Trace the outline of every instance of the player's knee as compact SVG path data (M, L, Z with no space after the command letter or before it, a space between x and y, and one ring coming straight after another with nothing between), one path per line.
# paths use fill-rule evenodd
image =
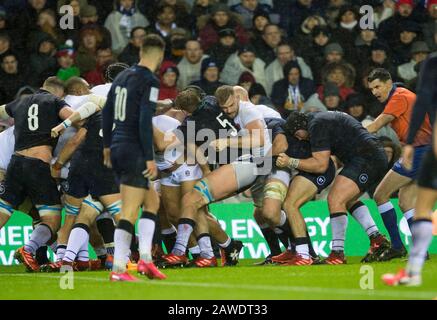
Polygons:
M106 211L113 217L114 217L120 214L121 210L121 206L122 202L123 201L119 200L117 201L116 201L106 207Z
M195 185L192 192L191 192L186 195L187 197L184 196L184 198L188 199L186 200L191 199L195 200L194 205L198 206L198 208L200 208L203 201L206 204L214 201L214 199L210 190L210 188L206 179L203 179L198 182Z
M265 206L263 209L263 217L265 221L266 221L272 226L278 225L280 221L280 208L278 211L277 209L270 206Z
M287 188L282 182L277 181L274 181L267 183L264 188L264 198L267 199L271 199L280 201L282 204L285 199L287 194L288 189Z
M84 200L82 204L83 208L80 213L81 216L90 217L91 215L94 219L95 218L103 212L104 208L102 204L98 201L93 200L90 196L85 199Z
M37 205L35 206L38 211L40 217L43 219L47 217L54 217L54 218L62 216L61 215L61 210L62 210L60 205Z
M385 203L389 201L390 199L390 194L388 194L382 189L377 189L374 194L373 197L378 206Z
M14 209L13 208L10 204L5 201L1 199L0 200L0 214L5 216L10 217L13 213Z
M72 205L66 202L64 205L65 210L65 214L68 216L76 216L76 218L79 214L80 208L79 206Z
M400 198L399 199L398 204L402 212L405 212L413 208L414 208L414 201L411 201L411 199L403 199L402 197Z
M335 194L329 194L327 199L328 205L330 212L333 212L346 211L346 201L341 197Z

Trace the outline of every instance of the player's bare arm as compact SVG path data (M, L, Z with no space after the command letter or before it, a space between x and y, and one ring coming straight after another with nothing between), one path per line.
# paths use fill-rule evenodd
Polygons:
M330 155L331 157L331 151L320 151L318 152L313 152L311 158L305 159L300 159L292 158L288 157L285 153L281 153L278 157L276 163L278 167L283 168L287 167L291 169L296 169L307 172L311 173L320 174L325 173L329 166Z
M388 124L395 119L395 117L391 115L387 114L380 114L374 121L367 126L366 125L366 129L370 132L368 133L374 133L381 129L383 127Z
M85 128L81 128L66 144L59 154L59 155L55 163L51 167L51 173L54 178L60 178L60 172L65 163L69 161L76 150L79 146L85 139L87 131Z
M246 127L248 134L244 136L234 137L221 138L211 142L211 146L215 148L217 151L221 151L228 147L235 148L253 148L260 147L264 146L264 126L261 120L255 120L248 124Z

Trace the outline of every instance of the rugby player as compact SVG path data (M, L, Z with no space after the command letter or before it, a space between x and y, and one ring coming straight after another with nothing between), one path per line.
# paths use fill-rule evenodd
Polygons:
M178 95L175 102L176 107L183 110L189 115L177 131L181 135L174 138L178 143L186 145L186 151L187 155L197 152L195 144L201 146L205 141L201 135L203 129L209 129L216 137L221 130L237 132L231 120L224 115L213 96L206 96L203 90L195 86L189 86ZM222 229L220 225L214 217L203 207L196 224L200 231L195 228L195 231L200 249L199 257L194 259L189 266L202 267L207 267L216 266L217 262L212 249L210 237L212 236L219 246L222 260L222 265L229 266L238 264L238 256L243 246L241 241L236 241L230 238ZM200 161L202 164L200 166L204 175L210 172L209 167L206 161ZM190 133L194 133L199 139L192 139L194 142L190 140ZM164 267L173 263L164 261ZM194 242L191 236L190 243ZM163 145L160 149L166 149ZM194 128L194 132L189 131ZM186 264L187 260L185 262L180 264ZM175 264L179 264L177 260ZM187 151L188 148L191 152Z
M360 196L385 174L387 165L387 158L383 149L376 138L366 131L359 122L347 114L340 112L319 112L308 114L304 114L297 112L292 112L287 120L288 132L300 140L308 140L311 145L312 157L305 159L289 158L288 167L315 174L323 174L328 170L332 155L336 156L343 164L342 170L335 178L328 195L328 204L331 218L332 238L332 250L325 263L334 265L347 263L344 253L344 244L348 219L347 215L348 209L366 232L370 239L370 249L364 260L365 261L372 255L389 247L389 242L379 232L366 206L361 205L358 200ZM357 203L360 210L356 211Z
M137 268L138 272L153 279L163 279L167 277L157 269L152 260L152 240L155 228L156 215L159 208L159 199L151 181L157 177L157 169L154 160L152 119L158 98L159 88L159 82L154 73L163 60L165 43L159 36L151 34L146 37L140 51L141 60L138 64L120 73L112 84L103 112L104 164L113 168L119 180L122 200L121 216L114 234L115 246L113 269L110 275L110 281L138 281L126 271L126 264L130 245L135 229L134 225L141 207L143 211L138 223L140 258Z
M399 231L396 212L390 200L391 195L395 192L399 190L399 206L408 222L410 227L413 220L417 191L417 186L415 180L418 174L421 161L427 151L430 147L431 139L431 126L427 115L419 130L412 144L414 148L414 161L412 167L408 170L402 166L402 158L397 161L385 176L375 190L374 197L385 226L390 236L392 246L373 259L385 261L406 256L407 252L402 242ZM411 116L416 98L415 94L407 89L400 87L393 83L390 73L386 69L376 68L368 76L369 87L374 95L381 103L385 103L385 107L382 113L371 123L366 127L370 133L374 133L384 126L388 124L393 128L402 144L406 143Z
M437 94L437 53L433 53L425 61L420 73L417 89L417 98L416 102L410 123L410 126L403 155L404 160L404 164L408 169L412 168L415 161L414 148L413 144L427 114L433 126L433 137L432 150L428 150L421 166L418 178L418 191L413 223L411 229L413 241L406 269L402 269L396 274L384 274L383 279L384 283L391 286L400 284L410 286L418 286L422 284L422 279L421 275L427 252L433 238L433 233L432 214L437 197L437 130L435 121Z
M208 145L218 152L231 148L240 149L247 147L252 148L253 155L247 154L240 155L239 160L222 166L210 173L197 183L192 191L183 197L182 217L179 221L177 238L175 246L170 254L163 256L169 265L182 265L188 263L185 255L188 239L196 226L199 232L200 226L199 219L202 215L199 210L214 201L221 200L234 194L239 190L251 186L259 175L261 163L271 147L270 139L265 121L261 112L255 109L251 103L240 102L239 96L235 94L233 86L221 86L216 92L217 101L226 117L232 119L236 126L246 131L246 135L216 139ZM234 127L231 122L223 117L220 121L224 126Z
M8 167L5 179L5 191L0 197L0 224L4 225L14 211L24 200L28 195L38 211L41 218L42 223L38 225L32 233L29 241L16 251L16 259L24 264L29 271L36 271L40 268L34 257L36 250L43 245L53 243L56 239L56 232L60 229L61 217L61 206L60 195L55 181L50 175L50 163L52 159L52 151L56 140L51 138L50 133L51 128L61 121L69 117L73 111L61 98L64 94L64 87L62 82L55 77L49 77L44 83L42 88L34 94L12 102L6 105L0 106L0 119L4 119L9 116L14 118L15 124L14 134L15 138L14 154Z

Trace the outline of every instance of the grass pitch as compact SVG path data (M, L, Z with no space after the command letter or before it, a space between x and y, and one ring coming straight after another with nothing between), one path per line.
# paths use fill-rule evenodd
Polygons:
M334 266L323 265L300 267L266 266L254 266L253 263L259 260L242 260L238 266L234 267L202 269L163 269L168 278L162 282L141 277L138 283L112 283L108 281L109 271L93 272L74 272L74 290L64 290L60 288L61 273L26 273L23 266L0 267L0 299L76 299L80 300L93 299L202 300L235 300L246 299L250 300L293 299L437 299L437 254L426 263L423 276L424 283L420 288L397 287L386 287L380 280L382 274L396 271L406 263L399 260L389 262L363 265L358 257L348 258L348 265ZM362 290L360 284L372 287L372 279L374 289Z

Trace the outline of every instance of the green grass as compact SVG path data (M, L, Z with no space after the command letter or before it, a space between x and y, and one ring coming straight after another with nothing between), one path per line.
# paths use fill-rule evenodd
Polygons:
M253 266L254 260L244 260L236 267L201 269L165 269L164 273L169 277L165 281L149 280L141 276L139 283L112 283L108 281L109 272L74 272L74 290L60 290L60 273L26 273L23 266L0 267L0 299L151 299L180 300L261 299L266 300L275 299L437 299L437 254L425 266L423 277L424 284L420 288L397 287L386 287L380 280L382 274L396 271L406 263L399 260L393 262L370 264L374 271L374 290L361 290L360 285L361 274L360 269L363 265L359 263L359 258L349 258L347 266L330 266L324 265L303 267Z

